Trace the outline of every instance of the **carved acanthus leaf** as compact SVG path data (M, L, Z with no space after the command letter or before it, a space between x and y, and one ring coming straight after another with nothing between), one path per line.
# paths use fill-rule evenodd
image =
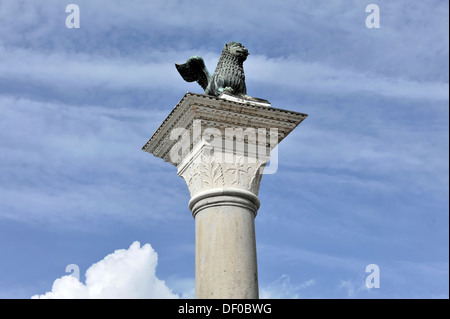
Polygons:
M225 183L224 182L223 171L221 165L217 163L215 157L210 155L206 155L202 154L201 157L201 161L199 164L200 173L202 184L206 184L209 189L220 187L224 187Z

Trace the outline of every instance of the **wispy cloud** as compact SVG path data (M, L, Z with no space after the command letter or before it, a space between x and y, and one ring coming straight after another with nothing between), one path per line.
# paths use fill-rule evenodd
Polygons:
M344 290L346 294L346 297L351 298L361 298L361 294L364 292L366 293L370 291L370 289L366 287L365 283L364 278L360 278L359 280L347 279L349 280L343 280L339 283L338 288ZM366 295L363 296L366 297Z
M108 58L83 54L60 52L56 52L49 55L38 51L26 49L5 49L0 47L0 57L2 61L0 65L0 72L3 78L26 81L35 81L47 85L55 85L72 89L85 89L93 86L103 89L114 89L147 88L151 86L163 87L177 82L176 72L172 72L175 67L167 56L163 61L154 61L157 53L152 54L153 61L143 62L136 62L128 58ZM23 61L28 61L24 65Z
M3 0L0 9L0 18L4 23L0 36L1 41L7 44L34 48L47 51L51 48L79 51L102 52L105 56L122 55L144 56L154 48L165 49L169 46L183 50L199 48L212 50L214 45L221 45L225 42L236 40L246 43L254 53L278 57L293 54L308 62L325 62L329 65L340 65L346 68L397 78L404 76L412 80L425 81L437 78L448 83L448 76L444 70L448 70L448 2L437 0L426 2L390 1L382 0L378 2L381 12L382 27L378 30L369 30L365 27L366 7L371 1L342 0L330 2L305 0L300 3L294 0L279 2L269 0L259 1L255 10L255 2L230 1L226 3L217 2L213 5L207 1L199 0L194 4L175 1L152 1L138 0L133 2L100 0L94 1L79 0L77 4L81 7L82 27L75 32L69 32L65 27L65 4L55 0L48 0L44 5L37 2L10 0Z
M264 56L252 56L247 63L246 67L248 71L250 81L267 85L275 85L293 90L297 90L312 91L317 93L338 95L364 94L379 95L392 98L415 99L441 101L448 101L449 97L449 84L442 82L436 82L409 80L394 76L385 76L362 70L357 71L352 69L336 68L325 63L311 62L306 62L294 57L284 58L268 58Z
M258 251L265 256L270 255L272 258L286 262L300 261L303 263L327 268L342 269L346 270L357 271L361 269L365 269L366 264L363 260L354 257L327 253L323 252L317 252L297 247L278 247L274 245L262 244L258 246Z
M104 217L117 218L128 216L152 218L175 216L165 210L155 210L151 213L147 208L147 200L168 200L168 204L180 196L180 200L184 199L182 191L179 195L172 189L161 193L158 184L167 181L167 174L161 173L171 169L140 150L149 136L163 118L162 113L136 110L112 109L94 106L83 108L61 104L39 102L5 97L0 97L2 116L0 120L0 137L4 142L0 145L1 175L0 179L1 217L30 222L38 220L75 226L78 223L65 223L64 221L77 220L83 216L95 219ZM179 183L179 187L185 187L174 173L172 178ZM148 166L152 160L156 161L150 170Z
M303 293L303 290L311 286L315 285L315 280L311 279L299 284L293 284L290 279L288 275L284 274L281 277L265 286L261 287L260 298L265 299L296 299L303 298L308 293Z
M4 26L0 32L0 80L28 82L35 85L75 90L94 89L100 91L149 89L160 90L170 88L182 90L187 87L172 67L174 62L179 62L194 54L200 54L212 59L209 67L214 68L222 45L230 40L240 40L249 47L251 54L246 64L248 78L251 82L291 89L343 95L347 94L366 93L396 98L448 101L448 54L448 20L445 15L449 5L444 1L434 1L434 4L383 1L379 4L382 9L383 25L381 29L368 31L365 27L365 4L359 1L344 0L318 5L317 1L302 1L301 5L294 1L279 3L265 1L252 11L253 3L237 1L235 6L217 3L209 11L206 2L204 7L208 14L189 4L172 1L136 1L124 6L124 2L93 1L81 1L83 27L70 33L64 26L65 8L59 1L47 1L45 7L38 3L4 0L0 12ZM205 47L199 39L206 31L222 35L221 39ZM237 30L244 30L255 36L247 39L235 39ZM24 34L19 42L12 34ZM170 45L162 37L171 38ZM149 19L150 12L158 12ZM279 34L293 35L280 38ZM191 34L184 34L186 28Z

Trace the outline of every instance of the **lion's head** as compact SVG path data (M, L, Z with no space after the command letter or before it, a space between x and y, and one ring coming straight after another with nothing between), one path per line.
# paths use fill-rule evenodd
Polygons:
M234 41L225 45L225 49L231 54L237 56L240 60L245 61L248 55L249 55L248 51L241 43L235 42Z

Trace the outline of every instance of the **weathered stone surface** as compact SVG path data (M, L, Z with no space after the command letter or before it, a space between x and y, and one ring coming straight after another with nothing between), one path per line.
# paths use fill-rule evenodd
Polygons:
M256 196L250 193L246 195L244 191L229 192L217 190L213 190L199 198L193 198L190 203L195 215L196 261L196 286L195 293L197 298L221 298L229 299L236 298L255 299L259 297L254 217L259 206Z

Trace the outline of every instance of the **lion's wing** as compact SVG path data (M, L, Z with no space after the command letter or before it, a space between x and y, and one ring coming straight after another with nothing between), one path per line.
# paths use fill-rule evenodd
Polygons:
M193 56L187 60L185 64L175 64L178 71L182 77L185 81L190 82L196 81L205 91L209 81L211 77L207 69L203 59L199 56Z

